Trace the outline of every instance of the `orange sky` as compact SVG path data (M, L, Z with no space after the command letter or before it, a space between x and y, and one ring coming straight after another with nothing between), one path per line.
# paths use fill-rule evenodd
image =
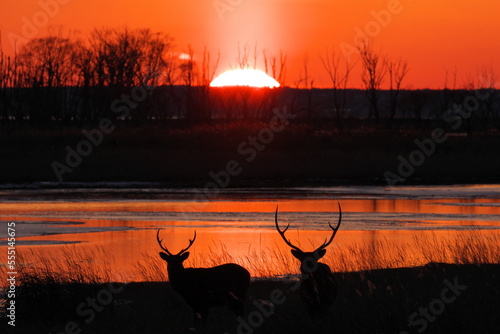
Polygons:
M477 78L477 68L483 66L494 69L495 73L500 74L500 46L498 34L500 30L500 0L484 0L477 2L461 0L450 1L446 0L281 0L186 0L182 1L150 0L142 1L118 0L1 0L0 5L0 25L3 49L8 52L12 51L10 40L14 34L22 38L26 21L38 23L34 37L42 37L49 25L62 25L69 29L78 29L84 34L96 27L126 25L133 28L147 27L169 33L174 37L177 50L182 51L190 43L198 55L205 45L214 53L219 49L222 55L218 73L235 66L238 44L257 45L260 50L267 49L271 53L285 52L288 56L286 84L290 86L299 78L305 55L309 60L309 71L318 87L328 85L328 79L319 58L327 48L341 52L340 46L355 46L356 31L367 31L374 36L376 46L393 58L401 57L407 60L410 68L405 84L406 88L443 88L446 72L457 72L457 89L469 75ZM353 73L350 86L360 87L359 69ZM382 17L385 21L377 22L373 13L390 14ZM41 4L45 4L54 11L45 15ZM452 81L450 76L448 82L450 87Z

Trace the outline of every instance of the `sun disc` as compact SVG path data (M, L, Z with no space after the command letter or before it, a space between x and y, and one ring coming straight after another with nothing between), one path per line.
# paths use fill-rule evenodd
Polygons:
M275 87L279 87L280 85L277 81L262 71L253 69L238 69L234 70L226 71L213 80L210 84L211 87L239 86L260 87L258 88L267 87L271 88Z

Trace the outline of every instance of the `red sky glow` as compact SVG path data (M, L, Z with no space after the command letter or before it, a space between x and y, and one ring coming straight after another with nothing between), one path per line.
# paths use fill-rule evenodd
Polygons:
M447 74L450 87L452 73L456 73L456 88L460 88L466 78L478 77L478 69L484 68L500 74L500 45L498 41L500 2L495 0L486 0L478 2L463 0L450 1L440 0L373 0L369 1L293 0L203 0L177 1L153 0L140 2L128 0L25 0L19 1L7 0L0 3L0 25L3 49L5 53L13 52L12 41L41 37L47 32L48 27L61 25L68 30L78 30L84 36L95 27L112 27L149 28L170 34L174 39L175 49L182 53L191 45L197 55L206 47L214 54L219 50L221 54L217 75L236 66L237 49L247 44L252 53L252 67L254 46L259 52L257 68L263 70L262 51L277 55L280 51L287 55L287 72L285 85L292 86L303 76L304 58L308 59L308 72L316 87L327 87L329 83L327 74L322 66L320 56L324 56L327 49L356 60L356 53L352 51L360 35L366 34L373 39L375 47L393 59L401 58L407 60L410 70L404 84L406 88L443 88ZM361 87L359 63L352 74L349 87Z

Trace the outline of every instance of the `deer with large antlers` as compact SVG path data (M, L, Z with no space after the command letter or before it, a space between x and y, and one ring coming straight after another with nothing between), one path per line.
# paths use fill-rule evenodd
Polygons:
M329 226L332 231L330 238L312 252L304 252L298 247L294 245L285 236L285 232L289 229L290 223L282 231L278 224L278 207L276 208L275 219L275 225L277 230L287 245L291 247L291 254L301 262L301 272L300 295L302 300L305 304L309 311L313 312L326 310L334 301L336 297L338 288L337 282L328 265L317 261L326 254L326 247L331 244L341 224L342 213L340 203L339 204L339 220L335 228L328 222Z
M157 233L157 241L159 245L164 252L159 253L160 257L167 262L167 270L171 287L182 296L186 302L192 309L197 320L204 320L208 313L210 307L227 306L235 312L237 316L241 316L243 312L244 301L250 281L250 274L245 268L233 263L229 263L209 268L184 268L183 263L190 255L188 251L195 241L196 237L196 230L193 239L189 239L189 245L176 254L171 253L162 243L159 229Z

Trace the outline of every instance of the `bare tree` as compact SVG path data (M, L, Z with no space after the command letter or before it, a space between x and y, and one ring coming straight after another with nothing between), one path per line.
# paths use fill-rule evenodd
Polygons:
M90 37L88 50L90 51L91 65L89 69L93 72L91 80L95 86L94 91L96 109L100 111L96 117L104 116L114 118L119 117L119 115L111 113L109 106L112 100L134 87L143 86L158 86L161 82L162 74L166 71L169 65L169 54L172 40L170 36L162 33L154 33L149 29L107 28L93 30ZM148 111L152 105L151 98L146 101L133 108L134 112L129 114L126 119L140 118L145 119L153 117Z
M180 74L180 81L185 88L186 94L185 93L186 118L192 122L207 121L212 118L213 100L210 91L210 85L217 70L220 58L220 52L217 53L217 57L213 60L210 53L205 46L202 54L201 61L196 61L194 50L190 45L188 48L180 62L179 66Z
M366 94L370 104L370 111L369 118L373 114L378 123L380 117L379 106L379 98L380 88L387 74L387 64L386 57L381 55L373 50L372 42L365 42L358 45L358 48L362 64L362 74L361 78L363 82Z
M172 40L170 36L160 33L154 33L149 29L141 29L131 30L127 28L117 29L104 28L94 30L91 35L91 49L93 53L98 85L114 87L131 87L139 85L151 85L156 84L161 72L165 69L166 63L166 55L170 48Z
M188 50L183 54L185 55L181 61L179 65L181 82L185 89L185 97L184 102L186 118L191 121L195 121L197 117L196 116L194 96L194 89L196 73L197 69L194 60L194 51L191 45L188 45Z
M257 44L254 45L253 52L251 52L249 45L245 44L242 49L241 44L238 44L238 52L236 60L236 65L238 69L257 69L257 62L259 54ZM228 93L236 93L239 97L241 109L241 114L243 118L247 119L251 117L251 116L256 117L255 109L252 114L250 107L250 98L254 90L249 87L243 87L235 87L234 89L230 89Z
M386 66L389 77L389 87L390 109L390 118L392 119L395 117L397 108L398 98L400 94L402 86L402 83L407 74L409 70L408 65L406 60L400 58L395 61L388 59Z
M182 61L178 58L189 56L185 54L180 55L176 53L170 52L167 56L166 66L162 76L162 83L168 87L168 97L170 98L171 106L173 109L173 113L179 120L182 116L182 106L183 104L182 97L177 88L177 86L180 82L180 66L179 62Z
M265 72L269 74L283 86L286 82L286 66L287 56L281 50L278 56L277 55L269 54L265 49L263 52L264 64Z
M497 76L492 66L488 67L487 66L483 66L478 69L478 82L476 86L476 96L479 96L482 102L481 105L484 111L483 117L488 127L489 120L492 119L497 128L500 128L500 106L498 102L495 98L498 96L498 90L495 89L495 85L497 81Z
M460 105L467 94L464 89L459 89L457 85L458 71L456 65L451 71L445 68L444 72L445 72L444 88L443 89L438 97L438 103L439 107L434 111L435 117L439 119L443 117L443 113L445 112L454 105ZM451 80L447 78L451 76Z
M308 54L305 54L303 60L303 67L300 73L299 79L294 82L295 90L292 100L291 105L291 109L293 113L300 113L304 109L306 113L307 119L312 119L315 108L313 104L313 100L314 78L310 76L309 69L309 58ZM306 102L305 107L301 107L302 104L300 102L302 93L304 93ZM297 102L299 105L297 108Z
M256 69L257 67L257 62L259 55L258 47L256 43L254 46L252 54L251 52L248 43L243 46L243 48L238 42L238 48L236 61L236 65L238 69L246 69L251 68ZM252 57L252 59L249 58Z
M464 94L462 103L465 104L470 103L464 106L470 114L465 124L476 121L479 124L481 119L484 127L488 128L492 120L496 123L498 122L498 115L496 115L496 106L493 95L495 91L494 86L496 82L496 76L492 67L482 66L477 68L476 73L467 75L464 81ZM474 96L474 98L468 98Z
M341 54L336 54L334 50L330 53L327 49L325 57L320 57L324 68L328 74L331 81L332 97L332 102L338 126L342 127L342 119L344 118L347 98L347 88L350 74L355 65L355 62L350 62L348 58L345 58L345 62L341 64Z
M269 119L272 114L272 110L277 107L278 101L278 97L286 83L286 66L287 56L281 49L278 55L270 53L266 50L263 51L264 68L266 73L276 80L280 84L280 88L275 88L267 89L262 99L260 109L262 110L261 115L263 119Z
M218 52L215 60L211 60L211 55L206 46L203 51L202 59L201 64L201 70L197 79L197 89L198 95L197 99L199 112L198 116L201 121L206 121L212 119L212 112L214 108L214 105L212 97L210 93L210 84L214 78L216 72L219 64L220 58L220 52Z
M37 87L61 87L73 85L75 82L75 75L74 66L72 62L72 56L74 53L74 44L69 38L62 35L61 30L54 33L50 33L47 37L33 39L21 47L19 56L24 70L28 75L30 82L30 86Z
M33 39L21 47L19 55L20 69L24 86L32 88L26 95L25 102L30 113L30 119L42 124L54 121L69 120L73 118L76 107L73 103L75 91L66 87L73 87L77 81L77 70L72 60L75 53L75 44L71 39L71 35L65 36L61 28L57 29L51 28L47 37Z
M444 89L447 90L452 89L450 90L455 90L457 86L457 79L458 71L456 67L455 66L451 72L452 82L452 86L450 87L448 86L448 82L449 70L447 69L444 70L445 72Z
M20 73L19 69L20 65L18 54L11 56L6 55L3 51L1 38L2 34L0 29L0 120L5 123L12 119L16 119L16 113L13 113L13 106L20 100L18 95L20 91L16 89L19 85Z

